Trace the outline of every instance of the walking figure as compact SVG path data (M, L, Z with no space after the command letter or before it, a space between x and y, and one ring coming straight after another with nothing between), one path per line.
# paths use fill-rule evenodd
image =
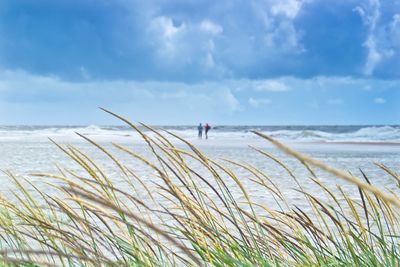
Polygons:
M206 139L208 139L208 132L211 128L208 123L206 123L204 129L205 127L205 131Z
M200 123L198 127L198 138L202 139L200 138L202 138L203 127L201 123Z

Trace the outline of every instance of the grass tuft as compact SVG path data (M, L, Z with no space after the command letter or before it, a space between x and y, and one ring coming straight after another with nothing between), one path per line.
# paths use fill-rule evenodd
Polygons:
M108 113L123 121L140 135L148 149L149 156L142 156L131 148L118 144L113 144L116 153L84 135L76 134L92 145L97 152L115 166L114 173L110 174L85 152L71 145L62 145L50 140L80 169L60 168L58 174L34 173L27 178L17 177L10 171L4 172L17 187L12 199L0 195L0 262L4 266L260 266L400 266L399 223L400 199L398 193L373 185L367 174L361 170L359 177L306 156L259 132L254 133L301 162L310 176L299 177L285 162L269 152L252 147L258 157L275 163L293 179L293 188L283 188L268 173L249 164L228 159L219 160L211 159L192 144L173 133L166 131L158 131L142 123L140 128L126 119L110 111L102 109ZM339 185L335 188L317 177L316 168L344 180L356 189L352 194ZM376 167L397 187L400 183L399 175L385 165L376 163ZM252 197L252 189L264 194L272 200L267 202ZM289 193L300 194L302 198L297 204L285 197ZM39 178L52 190L44 190L29 178ZM318 192L306 190L303 179L319 188ZM139 170L147 169L148 175L143 175Z

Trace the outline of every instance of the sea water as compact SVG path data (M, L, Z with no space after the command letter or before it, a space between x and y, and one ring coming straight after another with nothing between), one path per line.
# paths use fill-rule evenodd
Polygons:
M299 125L291 126L216 126L212 127L209 138L227 142L240 139L244 141L258 138L251 131L257 131L269 135L282 141L293 141L302 142L306 141L335 142L400 142L400 125L374 125L354 126L350 125L342 126L303 126ZM139 137L129 126L99 126L91 125L86 127L78 126L0 126L0 141L7 140L25 141L28 140L42 140L47 137L56 137L71 140L77 139L75 132L105 140L114 141L119 138L129 137L130 140ZM197 126L156 126L155 129L164 129L169 130L188 140L194 140L197 136Z

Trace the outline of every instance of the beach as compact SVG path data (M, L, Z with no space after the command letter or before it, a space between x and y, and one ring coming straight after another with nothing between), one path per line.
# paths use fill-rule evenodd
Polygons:
M25 238L29 255L48 246L61 258L55 259L50 254L36 257L35 262L52 260L56 263L77 257L72 266L77 262L105 263L125 265L121 260L168 262L172 266L187 266L189 258L198 265L202 262L192 248L192 244L206 251L216 250L213 260L222 260L233 251L253 256L241 258L240 261L255 264L279 261L285 266L293 263L314 264L314 259L297 259L292 253L297 250L285 245L289 242L310 255L324 249L330 254L341 250L352 230L356 236L364 235L367 227L371 233L360 241L355 237L352 249L360 250L355 258L326 257L325 263L352 263L365 254L365 241L371 246L383 241L383 250L393 241L387 241L391 231L397 231L397 226L381 220L381 216L392 216L397 210L380 206L388 201L397 206L397 200L388 193L399 193L398 182L395 177L400 161L399 126L311 126L288 126L284 127L254 126L216 127L210 131L208 139L199 139L194 126L156 127L157 131L141 126L136 130L122 126L4 126L0 128L0 167L4 172L0 173L2 204L13 217L3 217L7 230L17 228L19 232L6 236L11 239ZM303 159L287 155L273 143L255 134L254 131L267 135L297 151L343 172L338 175L315 166ZM86 248L90 258L79 252L94 235L96 239L93 248ZM131 245L141 258L132 260L129 256L132 250L123 248L118 242ZM60 252L52 247L54 242L59 242L61 249L70 248L72 254L60 256ZM281 254L265 257L263 250L281 250ZM257 244L248 244L248 237L260 240ZM43 241L38 237L44 233L50 241ZM228 256L228 266L233 265L234 257ZM375 199L369 190L375 190ZM149 255L147 250L157 248ZM337 235L341 242L334 241Z
M111 181L117 186L124 186L121 173L117 171L112 161L95 147L74 132L80 133L103 146L110 151L125 164L135 170L150 185L158 179L142 165L135 161L127 154L114 147L112 143L120 144L145 157L151 158L151 151L137 133L127 128L109 126L105 127L91 126L85 127L45 126L41 127L21 127L17 129L3 129L0 135L0 169L9 170L18 175L29 176L30 173L42 173L55 174L59 173L57 166L71 168L79 174L84 175L84 171L50 141L50 137L54 142L64 145L71 144L86 154L91 158L111 177ZM383 188L388 186L390 190L396 190L395 185L374 163L380 163L394 170L398 169L400 160L400 146L396 139L400 128L392 127L392 136L385 135L380 141L376 136L368 136L356 132L366 132L364 128L355 132L336 134L322 131L302 133L298 130L281 130L266 132L294 149L339 169L349 171L355 175L361 177L360 169L367 173L373 184ZM167 129L191 142L203 153L212 159L222 161L226 159L255 166L268 175L280 186L287 189L287 198L294 202L299 199L299 194L291 190L293 181L285 169L280 166L273 160L267 158L252 148L258 148L275 156L290 168L302 182L305 187L312 192L317 192L318 188L309 178L310 174L297 160L284 154L267 141L250 132L254 127L236 127L240 130L211 130L209 140L196 138L196 130L174 126ZM273 200L262 191L247 181L245 172L236 166L231 166L233 170L239 173L239 177L248 188L252 198L257 199L268 205L274 205ZM337 185L344 185L354 196L358 195L357 188L331 175L317 170L318 177L333 188ZM13 186L4 173L0 175L3 185L1 191L7 196L11 196ZM47 193L52 194L52 189L46 185L42 178L30 177L42 189ZM184 147L183 143L173 137L169 137L177 147ZM327 138L314 137L318 134L322 136L330 136ZM143 194L144 200L149 197ZM388 131L389 127L383 127ZM151 133L147 132L151 136L155 136Z

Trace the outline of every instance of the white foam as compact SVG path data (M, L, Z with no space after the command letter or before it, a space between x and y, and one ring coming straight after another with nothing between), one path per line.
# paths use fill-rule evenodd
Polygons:
M137 141L141 139L140 135L134 131L126 128L110 127L102 127L94 125L84 127L51 127L47 128L23 127L10 128L4 127L0 129L0 141L40 141L49 138L54 138L60 140L79 140L81 139L76 132L99 141L109 141L128 140ZM315 141L322 142L400 142L400 128L391 126L377 126L375 127L364 127L352 132L335 133L318 130L285 130L261 131L265 134L282 141L315 142ZM250 128L238 130L228 130L212 129L209 133L209 140L231 141L250 140L259 138L256 135L250 132ZM170 131L188 140L197 140L197 133L195 128L189 130L187 127L183 129L175 129Z

